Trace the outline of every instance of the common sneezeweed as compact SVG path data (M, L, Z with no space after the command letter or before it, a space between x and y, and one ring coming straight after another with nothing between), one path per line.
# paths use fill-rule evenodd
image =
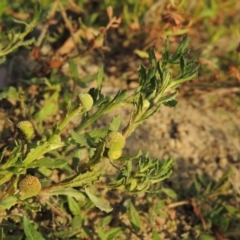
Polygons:
M25 121L21 121L17 123L16 128L19 132L21 138L22 137L24 140L28 141L32 139L34 135L34 128L31 122L24 120Z
M41 196L64 195L79 197L79 192L76 188L84 191L86 186L92 185L101 178L104 173L100 168L103 158L109 158L109 164L116 168L119 173L111 183L101 183L102 187L118 189L133 193L146 192L151 191L153 185L169 177L172 171L173 159L171 158L165 160L153 159L147 154L137 153L132 156L122 156L126 140L134 131L137 127L159 110L162 104L171 107L176 106L177 87L182 83L190 80L197 76L198 68L194 61L189 61L185 58L188 52L186 49L188 41L187 35L182 40L174 54L170 55L169 40L167 39L161 62L157 61L153 49L148 50L151 67L148 69L141 65L138 71L139 77L139 86L131 96L127 95L127 91L119 91L114 97L104 96L102 92L103 68L99 69L97 76L97 88L90 89L88 93L80 94L75 102L71 103L68 111L63 119L38 141L33 139L27 143L27 151L23 151L23 145L22 141L17 141L15 147L8 156L1 155L4 160L0 166L0 184L4 190L0 202L0 210L7 209L31 197ZM25 176L28 169L32 169L42 171L43 168L49 170L56 168L72 167L71 163L67 163L64 159L46 155L54 150L62 151L63 147L73 149L73 145L77 149L88 149L89 155L84 168L79 168L82 159L78 159L77 166L71 170L71 175L61 182L41 187L41 180L33 176ZM107 129L89 128L97 119L111 111L125 105L131 105L132 107L127 125L120 130L121 116L114 117ZM16 125L26 140L30 140L34 132L32 125L26 120ZM74 117L81 118L81 123L65 139L62 134L63 130ZM86 193L96 206L105 211L111 211L108 206L94 197L86 190ZM179 72L172 73L172 65L179 65ZM36 193L29 189L36 184ZM18 178L24 178L19 183ZM20 187L20 193L16 190ZM134 169L132 164L137 165ZM74 160L76 166L76 156Z
M40 193L42 186L41 188L41 184L38 178L34 176L27 175L26 177L19 182L20 195L20 199L23 199L21 200L35 196L36 196Z

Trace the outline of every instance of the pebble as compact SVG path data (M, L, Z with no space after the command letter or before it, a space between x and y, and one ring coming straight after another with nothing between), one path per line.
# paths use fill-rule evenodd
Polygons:
M217 169L213 175L214 179L217 181L222 177L224 173L221 169Z
M229 164L228 159L226 158L220 158L219 163L218 164L221 169L226 170Z

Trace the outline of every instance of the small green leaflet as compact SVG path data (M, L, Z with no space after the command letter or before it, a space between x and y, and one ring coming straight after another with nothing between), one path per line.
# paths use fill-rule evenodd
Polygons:
M26 239L29 240L44 240L44 238L40 235L41 234L37 232L31 223L26 217L25 215L23 218L23 224L24 232L26 236Z
M129 207L129 216L131 224L134 229L134 230L138 232L141 228L141 220L139 215L136 209L130 200Z
M112 211L114 209L107 203L106 203L100 199L98 198L94 195L86 188L85 191L88 196L92 202L93 202L96 207L97 207L102 211L104 211L108 213Z

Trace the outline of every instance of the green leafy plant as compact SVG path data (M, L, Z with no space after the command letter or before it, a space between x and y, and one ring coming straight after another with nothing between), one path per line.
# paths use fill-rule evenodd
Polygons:
M19 32L18 32L14 30L8 31L7 34L1 36L0 53L0 63L2 63L6 60L6 56L22 46L28 46L34 43L36 38L32 38L28 40L26 40L26 36L33 30L40 21L44 18L45 14L40 5L36 5L34 12L34 15L30 23L29 23L15 19L13 19L16 23L20 24L25 25L25 29L23 31Z
M139 80L140 84L133 95L127 96L127 91L119 91L114 98L103 95L101 91L103 76L103 68L100 69L97 76L97 88L90 89L88 94L80 95L78 100L72 102L70 107L63 120L53 128L50 134L42 136L41 140L29 142L30 137L33 133L33 129L21 129L22 132L28 130L24 134L26 141L17 141L15 147L7 158L3 160L4 152L2 158L0 181L1 185L10 182L9 186L2 195L0 205L2 209L8 209L21 200L16 192L19 177L25 174L28 169L37 168L54 168L59 166L59 161L46 159L45 155L56 149L75 145L78 148L86 147L92 151L86 164L85 169L77 170L70 178L66 179L62 182L42 188L39 194L48 196L62 194L70 195L70 192L74 196L78 191L73 189L79 187L83 188L94 183L99 180L104 173L99 170L98 166L104 158L110 158L109 164L112 164L119 172L117 179L108 184L101 185L110 188L117 188L134 193L150 191L152 185L161 181L169 177L172 171L173 159L171 158L161 162L157 159L152 159L148 154L144 155L140 152L133 156L127 157L121 157L121 153L127 138L134 132L135 128L141 124L159 110L162 104L172 107L178 103L175 99L177 92L176 88L182 83L192 79L197 76L197 67L193 61L187 61L185 57L188 52L185 50L188 42L188 37L184 37L177 50L173 55L170 54L168 38L166 41L166 46L162 60L158 62L155 57L153 49L149 49L149 58L151 67L148 69L143 66L139 67ZM113 119L108 129L99 132L95 129L88 131L85 130L104 114L116 108L121 107L128 104L132 105L132 108L128 123L121 134L119 130L120 122L120 117L118 116ZM73 131L71 135L62 139L61 133L69 122L76 116L82 116L81 124ZM171 66L179 64L180 70L178 76L173 76L170 72ZM134 172L132 165L135 161L138 168ZM23 124L17 124L17 128L26 127L30 127ZM64 160L60 161L64 166ZM11 198L11 202L6 200Z
M106 212L114 210L109 203L97 197L93 192L94 186L109 189L118 189L122 191L136 194L138 193L159 191L153 186L158 186L158 183L170 177L174 161L172 158L161 160L151 158L150 154L144 154L140 151L132 156L122 156L126 140L135 130L142 123L159 111L162 104L169 107L175 107L177 103L176 96L179 85L196 77L198 72L198 65L193 61L187 59L188 50L186 50L189 39L186 35L180 43L175 53L171 54L168 37L167 39L161 61L157 61L153 48L148 51L150 67L140 66L138 70L139 80L139 86L131 96L125 89L120 91L113 97L102 94L102 84L104 72L102 66L96 75L97 87L90 89L86 94L81 94L73 101L69 100L68 109L61 121L50 130L44 130L39 138L33 138L35 133L32 123L26 119L16 124L16 129L19 133L13 149L5 148L1 154L0 177L1 194L0 199L0 211L5 211L15 206L26 206L31 209L40 209L41 205L49 201L52 197L62 195L67 196L69 207L73 214L77 214L79 207L75 201L87 197L93 205ZM121 129L121 116L115 116L107 128L103 129L94 128L94 124L99 118L115 109L130 105L131 107L128 123ZM23 40L26 35L35 25L40 16L41 11L37 11L32 23L26 25L25 32L10 40L10 45L1 49L1 56L5 56L21 45L25 45L30 43ZM72 151L87 150L87 157L83 159L74 155L70 162L60 156L63 149ZM62 169L68 173L64 180L55 183L46 180L51 173L52 169ZM102 164L106 159L108 164L115 168L117 172L115 178L108 181L104 180L105 173ZM99 230L99 235L103 239L112 239L122 231L116 228L104 233ZM80 124L68 134L64 133L65 127L76 117L81 118ZM139 222L134 205L130 203L129 208L131 215L135 215L130 221L137 232ZM25 217L23 223L26 236L38 235ZM39 201L38 205L29 203L28 198L38 197ZM29 171L37 176L26 175Z

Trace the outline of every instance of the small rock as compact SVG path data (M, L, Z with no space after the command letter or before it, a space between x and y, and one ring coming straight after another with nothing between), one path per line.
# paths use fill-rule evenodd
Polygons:
M218 164L221 169L226 170L228 165L228 159L226 158L220 158L219 163Z
M223 171L221 169L217 169L214 174L214 176L213 174L214 179L219 180L223 175Z

